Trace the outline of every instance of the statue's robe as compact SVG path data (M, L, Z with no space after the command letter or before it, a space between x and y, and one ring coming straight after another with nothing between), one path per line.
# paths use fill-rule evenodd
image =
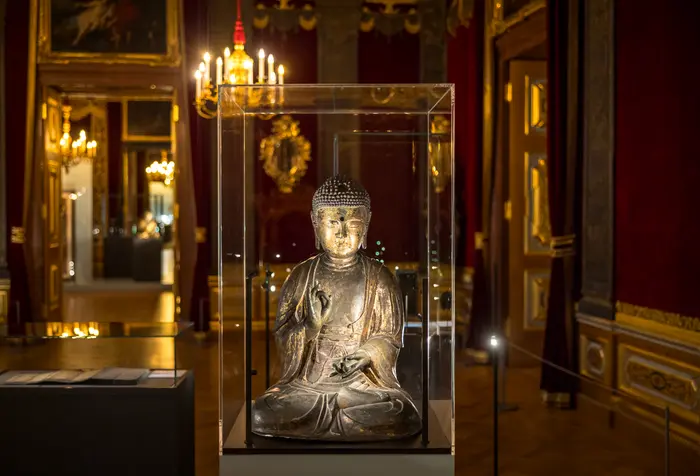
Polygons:
M252 432L266 436L339 441L364 441L392 439L414 435L421 430L421 420L412 399L400 386L396 377L395 368L403 336L404 309L398 284L392 273L381 263L360 254L354 272L365 279L354 288L343 284L343 270L338 276L339 289L334 289L334 293L345 291L345 298L364 299L353 324L342 325L333 315L334 305L343 300L337 295L333 296L328 319L322 327L312 325L306 295L312 288L323 255L319 255L300 264L293 270L282 288L275 328L276 341L281 360L281 379L254 402ZM371 361L369 366L345 378L333 374L332 363L359 350L366 352ZM325 268L323 272L334 282L333 270Z

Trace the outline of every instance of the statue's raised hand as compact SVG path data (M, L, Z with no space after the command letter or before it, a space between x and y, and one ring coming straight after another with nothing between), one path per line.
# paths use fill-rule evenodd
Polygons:
M320 327L326 320L331 303L331 296L320 290L316 282L313 287L308 292L307 296L311 317L310 315L311 324L315 327Z

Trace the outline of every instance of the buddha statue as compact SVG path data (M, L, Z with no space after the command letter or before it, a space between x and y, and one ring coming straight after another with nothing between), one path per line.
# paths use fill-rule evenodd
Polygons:
M313 196L311 218L316 237L316 245L322 252L295 267L282 287L274 331L281 362L281 379L253 402L252 432L263 436L332 441L376 441L409 437L421 431L421 419L413 401L397 380L395 367L403 339L404 308L399 287L393 274L383 264L360 253L360 247L365 248L371 215L369 195L361 185L351 179L335 176L326 180Z

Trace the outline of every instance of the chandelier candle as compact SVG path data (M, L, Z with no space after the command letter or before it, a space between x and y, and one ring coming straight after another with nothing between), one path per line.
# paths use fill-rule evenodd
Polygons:
M259 60L258 73L258 82L263 85L264 79L264 72L265 62L264 64L265 57L265 53L263 49L260 49L258 55Z
M218 57L216 61L216 84L217 86L222 84L222 71L223 61L221 57Z
M205 87L208 87L211 83L211 76L210 67L211 57L209 53L205 51L204 58L204 63L205 67L204 76L204 81Z

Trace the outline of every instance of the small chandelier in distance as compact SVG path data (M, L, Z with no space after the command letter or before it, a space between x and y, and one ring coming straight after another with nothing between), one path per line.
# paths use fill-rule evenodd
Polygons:
M70 134L71 126L70 122L71 106L64 105L62 108L63 114L63 134L59 142L59 150L64 168L68 174L70 167L76 166L84 160L91 160L95 158L97 150L97 141L93 140L88 141L86 132L82 129L79 133L78 139L74 140Z
M175 165L173 161L168 161L168 152L164 149L161 153L161 162L155 161L149 166L145 170L149 181L158 182L163 182L165 186L169 186L174 179L174 169Z

